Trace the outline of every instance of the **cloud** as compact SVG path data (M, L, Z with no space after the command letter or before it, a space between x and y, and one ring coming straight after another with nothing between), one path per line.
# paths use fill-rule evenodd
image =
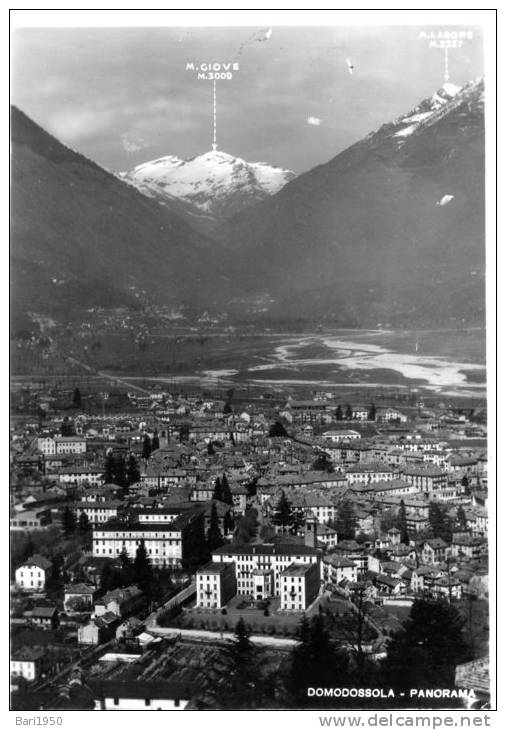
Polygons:
M308 116L306 120L308 125L316 126L320 126L322 124L323 120L317 117L312 116Z
M48 125L49 129L55 136L64 141L70 142L74 142L85 139L92 138L97 134L106 131L110 126L113 119L113 115L110 111L106 110L101 111L88 108L77 108L69 110L61 110L51 115Z
M151 145L142 138L138 136L132 135L128 133L122 133L121 136L122 145L127 154L132 154L139 151L150 147Z

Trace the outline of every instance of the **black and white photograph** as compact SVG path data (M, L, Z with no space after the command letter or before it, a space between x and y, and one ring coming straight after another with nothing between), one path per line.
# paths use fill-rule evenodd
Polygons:
M79 11L10 11L10 257L9 575L10 709L20 724L31 713L59 719L68 711L316 711L317 727L354 712L495 711L495 467L494 298L495 234L493 230L495 103L495 10L426 12L344 11L261 11L252 19L193 11L143 11L128 24L122 11L93 11L93 22L78 22Z

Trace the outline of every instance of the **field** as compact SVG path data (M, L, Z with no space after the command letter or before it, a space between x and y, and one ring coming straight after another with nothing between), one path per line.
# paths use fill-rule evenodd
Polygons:
M334 387L345 392L355 387L396 389L425 388L441 393L458 391L462 395L484 397L485 333L483 329L414 331L358 330L332 330L296 334L242 331L223 328L194 330L188 328L166 333L144 331L141 337L132 331L104 331L98 328L75 336L54 337L45 357L31 345L18 344L12 351L11 372L15 375L45 374L50 375L77 373L115 376L133 382L140 379L176 386L182 383L227 387L244 385L269 388Z

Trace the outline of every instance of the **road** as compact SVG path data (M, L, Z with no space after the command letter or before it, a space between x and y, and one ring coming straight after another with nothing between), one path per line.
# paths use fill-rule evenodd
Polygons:
M161 636L179 636L182 638L191 638L207 642L215 642L218 640L232 640L235 635L233 632L225 632L177 628L166 628L155 626L157 627L150 627L149 631L154 634ZM252 643L259 646L268 646L283 649L292 649L298 642L294 639L271 636L255 635L251 634L249 638Z

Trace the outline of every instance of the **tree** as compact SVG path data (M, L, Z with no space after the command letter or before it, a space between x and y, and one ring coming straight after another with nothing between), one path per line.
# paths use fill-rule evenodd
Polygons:
M352 653L355 661L357 677L360 684L366 684L368 664L365 645L370 633L367 622L367 616L370 606L367 595L367 584L362 582L354 586L351 598L354 606L354 610L347 614L344 620L344 630L351 648Z
M151 450L154 451L160 448L160 445L158 433L157 429L155 429L152 441L151 442Z
M78 596L75 596L67 601L65 604L65 611L68 613L78 613L82 612L91 611L90 604L88 603L82 598Z
M136 554L133 565L133 575L134 581L140 589L149 594L149 589L153 576L152 568L146 549L144 540L142 539L136 551Z
M463 635L464 618L456 608L443 600L419 599L414 601L409 618L405 623L403 632L398 633L388 645L387 657L383 663L383 671L387 685L393 688L397 696L413 687L424 689L445 687L450 689L454 686L455 670L456 665L471 659L471 654ZM416 705L433 708L438 705L448 706L449 699L438 702L433 699L424 701L419 699Z
M467 519L465 511L462 505L459 505L456 516L457 523L460 529L462 530L466 530L467 526Z
M118 454L114 461L114 465L113 482L119 486L125 488L129 486L127 475L127 470L124 457L122 454Z
M151 441L147 433L144 435L143 444L143 450L142 455L145 460L149 460L152 450Z
M215 486L212 499L214 500L223 501L223 490L221 481L219 477L217 477L215 482Z
M123 548L119 556L121 579L123 586L128 586L135 582L136 577L137 577L133 562L129 556L125 548Z
M276 505L271 518L272 524L282 527L284 531L287 531L291 522L291 503L286 496L286 495L283 489Z
M66 416L63 420L60 429L61 436L66 437L70 437L75 435L75 430L73 422L70 418Z
M233 504L233 499L226 474L223 474L221 482L222 488L222 501L232 506Z
M338 405L336 410L335 415L336 421L340 421L343 420L343 413L341 405Z
M73 534L76 530L77 524L76 518L74 512L67 506L66 506L63 513L62 520L63 531L67 535Z
M450 518L442 507L436 502L432 501L429 505L429 511L428 518L431 530L435 538L441 538L450 544L452 537L452 526Z
M203 514L199 514L192 520L189 532L185 541L183 551L183 555L182 559L184 568L189 571L193 571L199 566L209 560L209 553L206 539L205 530L204 518Z
M89 532L91 528L88 516L84 511L79 515L78 524L78 529L81 534L85 534Z
M467 476L468 475L464 475L461 480L461 483L464 488L465 493L468 494L469 494L469 480Z
M100 590L104 593L119 587L122 587L122 580L120 571L114 569L111 564L108 562L103 565L100 577Z
M374 403L371 403L368 413L368 420L371 421L375 421L376 419L376 408Z
M234 544L247 544L258 535L258 523L257 519L258 515L258 511L253 508L248 508L243 517L239 520L233 539Z
M47 583L47 591L56 591L60 589L63 583L62 570L64 562L63 556L59 555L54 555L51 561L52 565Z
M409 546L409 535L407 525L407 514L405 505L404 500L401 500L400 505L398 516L398 528L401 534L400 539L401 543Z
M81 395L80 391L78 387L76 387L73 392L72 403L73 401L73 406L78 409L82 408L81 407Z
M105 462L104 473L104 484L110 484L114 483L115 469L115 461L112 452L109 452L106 456Z
M329 456L327 452L320 452L317 457L312 464L312 469L318 471L324 471L330 473L334 471L334 467L332 461Z
M207 545L209 553L210 553L217 548L222 546L225 542L220 529L219 520L217 512L216 504L214 501L211 508L210 523L207 533Z
M322 615L317 614L309 621L307 617L303 616L298 627L297 636L298 642L291 655L291 664L287 683L288 697L288 704L294 707L307 708L329 705L329 698L309 698L307 691L308 687L330 687L334 685L336 676L340 677L340 686L347 675L347 661L344 653L339 653L335 650L325 626L325 620Z
M346 414L345 416L346 420L352 420L353 416L351 405L347 405L346 408Z
M338 516L334 523L334 528L337 531L339 540L346 539L354 539L357 527L357 520L353 503L349 500L343 500L339 507Z
M128 460L126 476L127 482L129 486L133 484L137 484L140 480L140 471L138 466L137 461L133 453L130 453Z
M270 425L268 436L271 437L287 437L288 433L283 425L279 420Z
M213 703L218 709L252 709L264 706L266 697L272 694L273 682L265 676L265 662L262 662L262 650L256 648L250 640L250 631L241 617L236 624L234 638L226 643L216 660L214 666L215 672L211 678L210 691Z
M230 510L225 513L224 520L224 531L225 535L227 535L232 532L233 532L235 526L234 519L232 515Z

